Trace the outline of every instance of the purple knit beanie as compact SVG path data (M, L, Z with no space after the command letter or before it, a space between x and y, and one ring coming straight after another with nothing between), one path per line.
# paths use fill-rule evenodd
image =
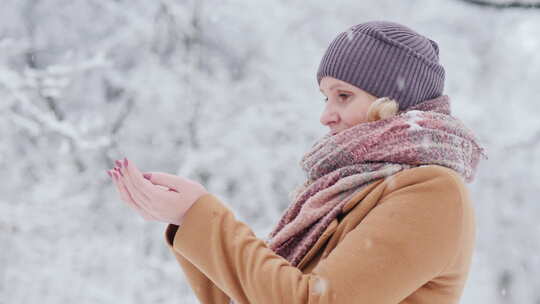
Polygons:
M425 100L441 96L444 88L445 72L443 66L439 64L439 49L436 42L403 25L388 21L371 21L352 26L346 31L339 34L329 45L320 63L317 74L318 85L324 76L330 76L349 83L378 97L389 97L396 100L399 104L399 110L403 110Z

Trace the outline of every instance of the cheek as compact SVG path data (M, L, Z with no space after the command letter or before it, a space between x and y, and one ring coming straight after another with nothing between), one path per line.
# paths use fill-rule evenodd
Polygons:
M344 114L343 119L349 126L351 126L367 121L367 108L363 106L359 105L351 104L346 110Z

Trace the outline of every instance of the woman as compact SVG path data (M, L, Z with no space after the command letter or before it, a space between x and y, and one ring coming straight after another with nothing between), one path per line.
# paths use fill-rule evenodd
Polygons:
M372 21L356 25L341 33L332 41L322 59L316 76L321 90L326 97L326 105L320 121L331 130L313 145L300 162L308 178L293 194L291 203L265 242L257 237L246 224L236 219L231 211L216 197L199 184L181 177L159 172L144 175L125 159L111 175L123 199L146 218L170 223L165 232L166 240L201 303L458 303L468 276L475 243L475 221L474 210L465 183L473 180L479 159L487 157L471 132L457 119L451 116L449 96L443 94L445 72L439 61L437 43L401 24L385 21Z

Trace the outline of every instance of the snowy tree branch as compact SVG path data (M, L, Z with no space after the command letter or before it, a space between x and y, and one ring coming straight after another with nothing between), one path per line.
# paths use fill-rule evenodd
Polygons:
M540 7L540 3L535 3L529 2L531 3L517 1L503 2L495 2L480 0L460 0L462 1L471 4L479 6L488 7L499 9L516 8L531 9L539 9Z
M540 144L540 130L536 130L538 131L530 138L522 142L511 145L505 148L508 152L518 150L522 150L534 148L536 145Z
M20 118L14 121L27 130L29 126L28 122L33 121L60 135L65 137L81 148L93 148L108 145L108 138L100 138L94 141L88 141L83 139L84 136L78 131L76 127L59 118L55 113L45 112L35 105L24 93L22 89L27 85L29 81L24 79L15 73L13 73L8 70L4 70L3 77L0 77L0 83L13 98L14 100L2 109L9 109ZM37 78L43 79L51 76L52 73L61 74L74 71L87 69L104 65L104 63L99 56L98 60L94 59L83 63L75 67L59 66L55 66L51 67L44 72L32 69L28 69L25 76L31 79L30 83ZM19 105L22 113L16 113L14 105ZM26 115L22 114L26 111ZM34 128L33 132L37 131Z
M116 134L121 128L122 127L125 120L128 116L132 109L134 104L133 98L129 97L126 101L124 106L118 115L116 120L113 122L111 130L111 134Z

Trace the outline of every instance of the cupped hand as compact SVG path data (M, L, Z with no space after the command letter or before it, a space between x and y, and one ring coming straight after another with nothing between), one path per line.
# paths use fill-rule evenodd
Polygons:
M189 208L202 196L209 193L201 184L186 178L162 172L147 172L143 175L134 163L125 158L121 161L116 161L116 167L112 170L108 171L109 176L112 178L122 200L139 213L144 219L163 222L180 225Z

